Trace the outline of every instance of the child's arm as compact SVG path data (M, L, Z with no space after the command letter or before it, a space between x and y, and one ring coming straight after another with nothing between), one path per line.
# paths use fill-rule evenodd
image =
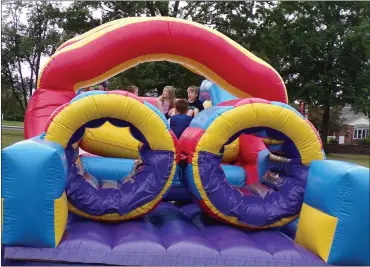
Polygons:
M162 105L162 102L158 100L155 106L159 109L161 113L164 113Z

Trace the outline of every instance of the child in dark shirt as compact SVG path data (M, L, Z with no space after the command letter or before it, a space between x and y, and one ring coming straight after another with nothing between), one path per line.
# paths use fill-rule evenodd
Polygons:
M187 115L189 105L187 101L184 99L178 99L175 103L175 111L176 113L169 119L170 123L171 130L174 132L178 139L179 139L181 135L187 127L188 127L192 120L192 117Z
M188 96L189 109L187 114L190 116L194 117L200 112L204 109L202 102L197 98L199 90L198 87L194 86L190 86L187 90Z

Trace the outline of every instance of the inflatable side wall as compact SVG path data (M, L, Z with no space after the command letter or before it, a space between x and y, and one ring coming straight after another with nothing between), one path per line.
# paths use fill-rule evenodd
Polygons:
M15 144L6 148L2 152L2 243L8 245L17 245L39 247L53 247L57 246L63 236L67 221L68 210L65 190L68 171L66 157L62 146L54 142L40 140L39 138L33 138Z
M370 249L369 228L370 223L369 218L369 187L369 169L355 164L338 161L314 161L311 165L303 204L299 220L295 239L301 245L317 254L327 263L333 265L370 265L369 253Z

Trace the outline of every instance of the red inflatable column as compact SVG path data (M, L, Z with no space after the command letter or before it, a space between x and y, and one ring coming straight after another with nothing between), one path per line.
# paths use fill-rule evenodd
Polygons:
M24 133L26 139L31 138L40 134L44 132L49 116L60 106L70 101L74 97L76 96L75 92L71 91L52 90L44 89L37 89L32 96L28 104L25 116Z
M247 173L247 184L251 184L255 183L259 181L258 170L258 153L266 148L265 144L264 144L262 139L258 137L251 135L243 134L239 137L240 151L240 157L242 165Z

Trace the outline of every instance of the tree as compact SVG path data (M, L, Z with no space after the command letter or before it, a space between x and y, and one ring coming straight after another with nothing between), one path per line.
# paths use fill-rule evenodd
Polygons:
M52 55L58 46L71 37L99 25L100 21L92 18L90 11L86 8L75 9L78 6L71 6L63 9L59 3L52 3L44 1L30 2L13 2L3 2L2 23L2 79L3 83L2 89L9 92L1 95L3 99L8 99L8 103L17 104L13 109L20 109L23 114L27 106L28 100L36 86L40 71L42 58ZM7 107L6 112L12 112Z
M330 112L329 128L329 132L338 132L345 126L343 125L344 119L341 112L342 108L341 107L331 107ZM309 106L308 109L308 119L319 132L321 132L323 116L324 111L322 107L318 106ZM290 105L300 112L300 108L298 104L292 103Z
M2 42L2 77L13 93L13 97L17 99L23 113L27 105L28 99L35 87L35 83L38 78L40 69L41 57L45 55L51 55L55 50L59 35L56 25L59 9L56 5L49 4L45 2L32 2L28 3L20 2L4 2L3 7ZM21 20L21 15L25 15L27 19L27 23Z
M304 99L309 105L322 106L323 110L321 133L324 146L327 142L327 137L330 125L330 112L332 107L341 107L346 104L350 104L367 112L364 103L368 101L369 61L369 41L368 37L370 32L369 13L368 3L364 2L279 2L276 8L272 9L259 33L261 44L261 54L266 56L268 60L274 62L273 66L282 74L287 86L290 99Z

